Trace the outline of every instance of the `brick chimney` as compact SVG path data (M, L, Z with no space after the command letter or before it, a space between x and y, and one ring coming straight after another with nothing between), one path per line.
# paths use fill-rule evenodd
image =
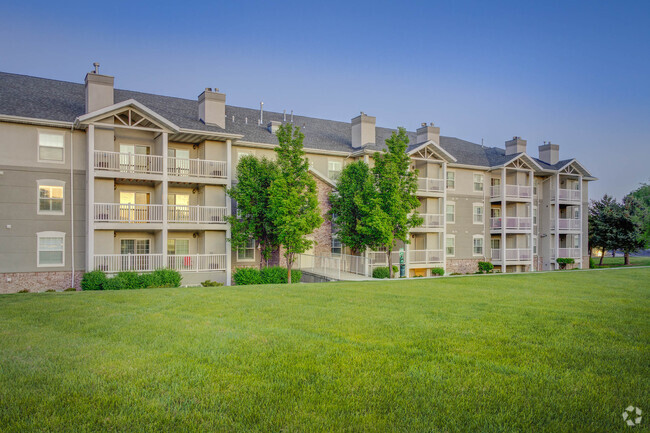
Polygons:
M112 76L102 75L98 73L99 63L94 63L94 71L87 73L85 79L85 107L86 113L92 112L97 110L114 104L114 77Z
M527 141L522 139L521 137L515 136L513 139L505 142L505 146L506 150L505 155L511 155L519 153L525 153L526 151Z
M225 128L225 109L226 95L223 93L219 93L219 89L206 88L204 92L200 94L198 98L199 108L199 120L206 124L217 126L221 128Z
M416 144L423 143L427 141L432 141L439 145L440 131L440 127L435 127L432 121L428 126L426 122L422 123L420 128L418 128L416 132L417 134Z
M351 120L351 124L352 146L355 148L360 148L369 145L375 144L376 138L375 131L376 121L376 117L369 116L362 112L359 115Z
M559 160L559 145L553 144L549 141L538 147L539 151L539 159L544 162L548 164L552 165L556 164Z

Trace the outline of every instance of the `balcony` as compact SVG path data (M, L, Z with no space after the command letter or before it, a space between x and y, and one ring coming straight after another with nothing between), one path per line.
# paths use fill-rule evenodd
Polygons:
M529 231L532 226L532 217L505 217L505 227L506 231ZM501 230L503 223L503 217L496 217L494 218L490 218L490 230Z
M423 264L425 265L434 264L438 264L443 262L443 250L408 250L409 265Z
M119 223L161 223L163 214L163 206L152 204L130 204L108 203L95 203L94 208L94 219L96 222Z
M167 258L167 267L179 271L195 272L208 271L226 271L226 254L189 254L187 255L169 255Z
M108 273L114 273L124 271L149 272L163 267L163 254L106 254L104 255L95 255L93 262L93 270L101 270Z
M569 189L559 189L558 192L560 201L577 202L579 203L581 200L581 190ZM552 199L555 200L556 193L554 190L552 193Z
M581 220L576 218L577 219L571 218L560 218L557 225L559 228L559 230L578 231L581 229ZM556 229L556 224L555 220L551 220L551 229Z
M532 187L524 185L505 185L505 198L523 199L527 200L532 198ZM492 198L500 198L502 193L502 185L494 185L490 187L490 193Z
M440 214L419 214L424 220L420 228L442 228L444 224L444 215Z
M444 193L444 179L428 178L418 178L418 192L437 193Z
M511 261L515 262L526 261L532 261L532 253L531 249L527 248L510 248L505 250L505 258L506 262ZM493 261L502 261L500 249L493 249L491 252Z
M188 159L172 157L168 157L168 175L178 177L190 177L213 178L227 178L227 162L223 161L218 161L198 159Z
M582 257L581 248L559 248L558 251L558 257L565 258L580 258Z
M203 206L171 205L167 205L167 214L168 222L173 223L190 223L201 224L224 223L226 222L227 207Z
M160 175L163 171L162 166L163 160L161 156L124 153L105 151L94 151L94 168L98 170L113 171L122 173L139 174L156 174Z

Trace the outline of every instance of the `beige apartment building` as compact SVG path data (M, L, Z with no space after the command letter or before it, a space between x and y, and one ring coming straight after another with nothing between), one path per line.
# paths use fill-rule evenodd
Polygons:
M225 191L236 181L236 164L243 155L274 158L275 131L283 122L302 127L305 148L318 186L322 212L329 210L328 196L345 164L362 159L372 164L372 154L382 150L393 129L377 127L374 117L361 113L348 123L226 105L226 95L208 87L195 101L114 88L114 78L94 71L86 75L84 85L0 72L0 266L0 293L77 286L84 271L100 269L110 274L125 270L145 272L164 267L180 270L187 286L207 279L229 283L234 268L259 264L259 253L253 241L244 248L233 250L228 241L230 234L226 218L235 208ZM544 142L535 158L528 153L526 141L516 136L505 143L505 148L487 147L440 134L440 129L432 124L424 124L409 134L412 169L418 170L420 209L425 222L410 233L410 244L397 246L404 250L407 276L428 276L432 267L443 267L447 273L476 271L477 261L491 261L502 273L555 269L557 257L572 257L580 267L588 266L587 235L588 182L595 179L576 159L559 159L559 145ZM301 261L337 260L342 267L351 261L345 246L340 244L327 220L312 236L318 243ZM369 252L348 272L368 274L373 267L386 264L385 252Z

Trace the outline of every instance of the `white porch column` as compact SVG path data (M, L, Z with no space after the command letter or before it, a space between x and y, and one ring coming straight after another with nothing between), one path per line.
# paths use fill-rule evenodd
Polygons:
M447 187L447 181L446 183L447 175L447 163L443 161L442 166L443 192L442 205L440 210L438 211L442 213L443 230L441 234L442 236L442 255L443 269L445 269L446 274L446 240L447 234L446 230L447 226L446 217L446 209Z
M161 235L163 267L167 268L168 262L167 252L168 234L168 155L168 132L163 132L161 136L162 167L163 172L162 175L162 181L161 196L163 213L162 214L162 231Z
M86 255L85 272L93 271L94 253L94 175L94 159L95 137L95 128L93 124L90 124L86 132L87 144L87 159L86 182L86 208L87 212L86 221ZM71 159L75 156L70 155Z
M226 243L225 247L226 257L226 285L231 285L232 271L231 267L232 265L232 249L230 240L231 236L231 230L230 225L228 222L226 232ZM227 188L230 189L232 185L232 174L233 170L232 159L232 140L226 140L227 152ZM226 194L226 215L231 215L232 211L231 206L231 198Z
M502 168L501 179L500 193L501 197L501 236L500 255L502 264L501 265L501 272L504 273L506 272L506 202L505 198L506 180L506 168L504 167Z
M530 233L529 246L531 259L531 263L530 270L532 271L536 270L536 262L534 253L533 249L534 227L534 197L533 193L534 183L534 174L533 170L530 170L529 175L530 200L529 205L529 215L531 219Z
M555 195L555 210L554 214L555 226L555 235L554 233L555 239L554 245L555 253L555 261L552 262L553 269L557 269L557 261L556 261L559 256L559 198L560 180L560 176L559 171L556 176Z
M580 199L579 211L580 231L579 237L580 253L580 269L584 269L584 253L583 248L584 240L583 236L584 232L584 227L582 223L583 219L583 186L582 175L579 175L578 179L579 183ZM587 264L587 268L589 267Z

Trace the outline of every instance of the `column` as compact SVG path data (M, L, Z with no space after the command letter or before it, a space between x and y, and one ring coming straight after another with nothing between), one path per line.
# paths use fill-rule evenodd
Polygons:
M446 208L447 188L446 183L447 173L447 166L446 162L442 162L442 167L443 191L443 195L441 209L440 211L442 214L443 229L441 234L442 236L442 257L443 267L446 272L446 230L447 226L446 219Z
M534 221L533 211L534 213L534 197L533 193L534 181L534 174L532 170L529 173L530 202L529 203L529 215L531 220L530 233L529 246L531 259L531 263L530 270L534 271L536 267L535 257L533 251L534 226L533 219Z
M579 183L580 199L579 212L580 230L579 234L580 256L580 269L584 269L585 264L583 258L584 258L583 243L584 237L583 239L584 228L582 223L583 219L583 190L582 192L583 186L582 175L579 175L578 179ZM588 264L587 267L588 269Z
M228 222L226 232L226 243L225 247L226 257L226 285L231 285L232 261L232 249L230 241L231 237L231 230L230 225ZM227 188L230 189L232 185L232 174L233 170L232 161L232 140L226 140L227 168ZM231 206L231 199L226 195L226 215L231 215L232 211Z
M93 271L94 259L94 168L95 126L91 123L86 131L87 145L86 196L86 208L87 212L86 221L86 261L85 272ZM73 158L74 154L69 156Z
M167 248L168 238L168 210L167 206L168 188L168 132L163 132L161 136L162 167L163 172L162 175L162 186L161 190L162 202L162 230L161 235L162 251L162 263L164 267L168 266Z
M559 199L560 179L560 175L558 172L555 177L556 177L555 194L555 210L554 214L555 226L555 243L554 247L555 251L555 259L556 261L559 256ZM553 263L553 269L557 269L557 262L555 261Z
M502 168L501 179L500 193L501 199L501 243L500 247L501 251L501 272L504 273L506 272L506 202L505 198L506 180L506 168L504 167Z

